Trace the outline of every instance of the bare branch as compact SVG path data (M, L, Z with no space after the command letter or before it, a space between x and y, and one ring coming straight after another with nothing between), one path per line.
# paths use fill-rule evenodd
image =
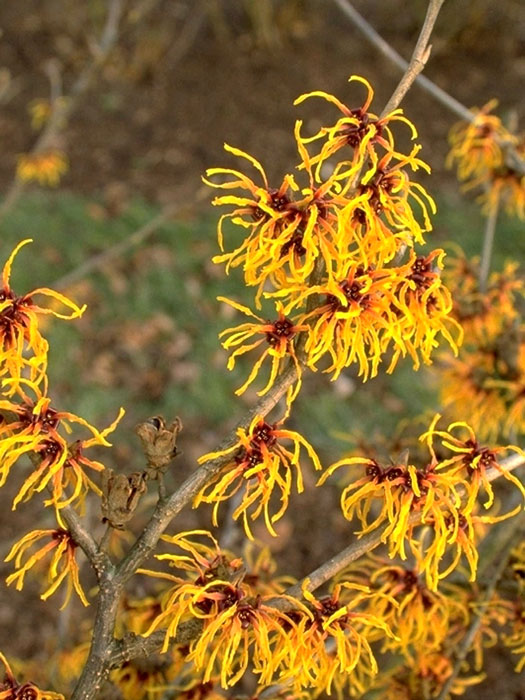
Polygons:
M44 152L54 145L58 135L64 128L73 111L77 104L78 98L83 95L91 83L96 73L106 61L117 40L119 23L123 12L123 0L108 0L108 12L100 40L94 52L94 57L80 73L65 98L56 94L56 70L51 66L51 79L52 91L51 114L45 126L31 150L31 154L35 155ZM0 207L0 220L6 215L26 188L26 183L18 178L15 178Z
M89 258L81 264L55 281L52 286L56 289L63 289L77 282L96 270L122 255L129 250L140 245L152 235L171 218L184 212L203 200L205 192L204 188L198 191L193 201L187 205L179 206L175 205L166 207L163 211L138 229L122 241Z
M123 639L119 640L111 657L111 668L116 668L126 662L138 657L146 657L161 650L165 639L166 634L165 630L160 630L147 637L140 636L133 634L128 634ZM187 644L200 635L203 628L203 621L198 619L193 619L180 624L176 636L171 643L175 645Z
M349 0L333 0L342 11L374 46L398 68L403 71L407 70L409 63L382 38L377 32L352 5ZM418 74L415 78L414 82L461 119L470 122L474 121L476 114L445 91L424 75ZM505 161L508 167L522 175L525 175L525 161L516 152L512 145L505 142L498 143L505 153Z
M429 0L426 16L417 42L410 61L398 85L383 110L381 116L385 116L390 112L398 107L400 103L420 72L422 71L430 55L431 47L429 44L430 37L439 12L443 4L444 0Z
M399 53L388 44L357 10L352 6L349 0L333 0L343 12L375 47L398 68L404 72L408 68L409 64ZM460 118L468 121L472 121L473 115L471 111L461 103L438 86L424 75L417 75L414 82L428 92L450 110L456 113Z

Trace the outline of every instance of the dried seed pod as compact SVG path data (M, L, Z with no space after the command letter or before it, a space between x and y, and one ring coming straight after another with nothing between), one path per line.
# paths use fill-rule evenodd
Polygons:
M102 485L103 489L102 500L102 508L103 522L107 522L112 527L118 529L124 529L125 524L131 519L137 507L140 498L146 489L146 473L135 472L129 475L121 474L116 474L110 469L106 469L102 476Z
M147 473L149 477L153 479L157 478L158 472L164 473L168 466L178 453L176 443L178 434L182 429L182 422L178 416L168 427L162 416L155 416L135 426L135 431L139 437L145 454L147 459Z

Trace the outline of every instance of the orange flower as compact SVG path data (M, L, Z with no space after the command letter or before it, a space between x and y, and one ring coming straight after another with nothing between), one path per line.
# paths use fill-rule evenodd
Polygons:
M62 176L68 170L68 163L66 155L62 152L58 150L50 150L45 152L36 154L21 154L18 158L17 169L16 173L18 178L24 182L37 181L40 185L49 186L57 186Z
M362 106L354 109L349 108L332 95L322 91L315 91L302 95L293 103L297 105L312 97L320 97L333 104L342 112L343 116L332 127L323 127L313 136L306 138L300 136L301 121L296 128L296 138L300 148L320 139L324 140L320 153L309 159L309 164L317 164L316 176L319 180L321 165L334 154L342 149L348 149L352 154L349 160L345 159L338 164L338 178L351 178L359 173L367 157L371 158L372 166L369 172L375 171L378 159L375 150L376 144L393 154L393 136L388 125L394 121L404 122L410 128L412 139L418 136L414 126L403 114L402 109L397 109L380 118L368 111L374 95L370 82L359 76L351 75L348 82L358 81L367 88L367 96ZM305 167L304 155L302 167Z
M22 537L11 549L5 559L6 563L14 559L16 572L7 577L6 582L8 586L16 582L16 590L22 590L26 573L50 552L54 552L49 566L48 575L49 586L40 597L45 600L55 593L63 581L67 580L67 593L61 609L65 607L69 601L73 590L77 593L80 599L85 606L89 605L79 580L79 569L75 558L76 544L69 532L62 527L59 519L60 528L52 530L35 530ZM39 540L50 538L50 541L35 552L22 564L23 558L31 547Z
M399 309L398 321L402 329L403 344L393 339L395 346L392 360L388 371L392 371L400 355L404 355L408 351L414 362L414 369L418 369L420 364L418 351L426 364L431 363L431 353L438 344L437 336L442 334L456 355L463 340L463 331L460 325L452 315L452 299L449 291L443 284L438 270L443 268L444 251L437 249L425 257L418 257L412 252L409 261L397 271L398 281L395 290L395 306ZM434 267L434 262L437 258L437 267Z
M472 428L466 423L462 421L457 421L450 424L445 432L435 428L440 418L439 413L434 419L428 431L421 436L420 440L425 440L433 457L437 461L434 445L434 438L439 436L443 447L453 452L453 457L439 461L436 470L446 469L449 476L461 475L467 485L469 497L465 507L470 512L473 508L481 487L485 490L488 498L483 507L488 508L494 504L494 492L486 474L487 469L495 469L506 479L514 484L521 492L525 499L525 488L518 478L500 466L497 455L503 452L512 451L525 456L524 452L517 446L509 445L502 447L490 448L480 445ZM464 437L457 436L453 433L463 433Z
M48 344L38 331L38 314L51 314L56 317L69 320L81 316L86 307L80 307L63 295L47 288L38 288L28 294L17 296L10 286L11 268L16 255L23 246L31 242L31 239L26 239L16 246L4 266L2 273L2 285L0 289L0 376L8 375L13 378L18 378L23 367L29 366L31 373L31 379L41 378L45 372L47 361ZM58 312L53 309L40 306L33 301L34 297L39 295L50 297L72 311L68 314ZM27 348L33 354L32 358L24 359L24 352Z
M265 602L271 600L273 604L279 598L288 602L292 600L272 593L262 596L257 587L257 578L244 568L240 559L232 559L228 553L221 550L213 537L205 531L192 531L172 537L164 535L163 539L181 548L186 554L156 554L156 559L169 561L170 565L186 573L186 577L146 570L139 571L158 578L170 581L173 585L162 598L162 610L145 633L147 637L158 627L167 625L163 651L167 650L171 639L176 637L181 623L194 621L199 632L191 642L186 660L194 663L197 670L204 670L203 682L207 684L217 673L224 688L234 685L244 673L251 660L255 672L270 684L281 658L273 654L272 647L274 640L285 636L284 626L287 621L286 615ZM195 535L206 537L212 545L194 539Z
M284 315L282 302L275 303L278 317L275 321L266 321L255 314L247 307L223 297L218 297L219 300L242 312L247 316L255 319L260 323L247 323L222 331L218 337L228 336L222 343L223 347L228 350L237 347L230 356L228 362L228 369L232 370L235 365L236 358L259 347L265 342L267 346L253 367L245 383L234 392L238 395L242 394L255 379L266 358L271 357L271 369L269 378L264 388L257 393L263 396L273 385L286 360L291 359L297 368L298 379L295 389L290 396L290 402L296 396L300 388L302 371L295 352L293 341L297 334L308 329L307 325L297 325ZM263 336L253 342L246 342L255 336Z
M385 638L382 649L401 650L404 655L410 654L410 648L438 649L449 633L449 621L451 609L459 607L451 597L429 589L422 579L419 569L394 564L385 559L369 556L368 561L360 562L360 569L365 568L368 573L369 584L372 594L369 605L376 615L387 623L397 637L395 639Z
M452 148L446 163L450 166L457 162L459 179L468 181L464 189L470 189L480 186L484 186L484 192L478 199L483 205L486 212L492 211L502 202L510 215L525 219L525 176L506 162L505 155L510 146L519 160L525 153L525 137L512 134L504 127L498 117L488 114L497 104L497 100L492 100L479 110L472 121L467 123L461 122L452 129L450 136Z
M499 141L503 140L509 143L515 142L515 138L504 128L499 117L488 113L498 105L497 100L492 100L479 110L474 110L474 119L470 122L461 122L452 127L449 137L451 145L451 150L447 158L447 166L451 167L456 163L458 168L458 178L462 181L466 180L487 178L490 171L500 168L503 164L503 153Z
M502 430L506 433L512 427L522 425L522 406L519 400L521 384L519 379L503 384L501 380L496 382L494 378L502 368L501 357L487 349L472 350L467 348L462 350L461 357L456 359L448 355L443 359L446 363L440 375L441 399L443 405L456 414L469 406L469 421L480 438L495 440ZM513 395L519 401L515 403L512 399Z
M454 665L448 655L441 650L429 653L425 650L419 650L414 658L408 658L406 663L402 667L397 666L378 677L378 681L372 689L379 692L381 698L385 700L418 700L422 698L437 698L444 684L454 671ZM452 696L461 695L470 687L479 683L485 679L485 673L467 676L460 676L454 679L449 692L446 696L447 700Z
M101 493L85 472L84 466L99 471L104 469L103 465L86 457L82 451L94 445L111 446L105 437L114 430L124 412L122 408L116 420L101 432L82 418L71 413L58 411L51 406L51 400L47 395L47 381L42 390L37 384L19 378L17 391L21 399L20 404L10 400L0 400L0 411L6 411L12 419L5 418L0 427L0 486L4 485L12 467L23 454L35 455L40 461L33 471L25 480L13 502L13 510L22 501L29 500L36 492L40 492L48 486L52 488L52 498L45 503L60 508L80 498L81 503L88 489ZM91 439L77 441L70 446L58 431L61 426L67 433L71 432L70 423L76 423L88 429L93 435ZM34 399L24 392L26 387L36 395ZM63 495L68 486L73 490L64 500Z
M5 674L3 682L0 682L0 700L65 700L64 696L56 692L42 690L33 683L29 681L21 684L16 680L9 664L4 656L0 651L0 659L4 665L5 669Z
M370 593L367 587L346 583L336 585L331 595L318 599L307 590L305 581L303 595L310 609L309 613L299 610L289 611L288 640L280 640L275 650L276 656L283 655L283 665L280 671L280 681L292 681L294 694L306 687L311 687L330 694L332 685L339 675L343 674L352 690L363 686L363 678L376 675L378 667L368 639L371 630L382 638L393 635L390 628L379 616L361 610Z
M389 557L399 555L402 559L406 559L405 545L407 541L411 544L414 527L420 523L429 521L444 523L444 509L453 510L459 503L459 497L456 489L457 481L450 479L448 474L439 474L432 463L428 464L421 470L412 465L398 462L383 468L376 460L359 457L347 457L331 465L318 482L319 486L340 467L356 464L366 465L366 475L345 487L341 495L341 506L344 517L350 521L357 516L363 528L357 533L361 536L385 524L380 540L389 544ZM420 513L419 521L414 521L412 513Z
M482 346L486 347L489 342L501 343L501 335L507 343L512 331L512 325L519 317L518 304L524 293L524 281L518 276L519 262L507 260L501 272L492 272L489 278L486 291L482 293L479 288L479 258L468 259L462 250L458 249L456 256L448 261L443 277L450 290L454 304L454 316L459 321L472 348Z
M281 420L273 424L268 424L261 416L255 416L247 431L241 427L237 433L239 441L225 450L204 455L198 460L200 464L215 458L231 454L231 459L214 481L203 488L195 498L194 508L203 502L214 504L213 513L213 524L218 525L218 510L221 503L228 500L241 490L242 499L232 515L234 519L242 517L246 535L253 540L250 523L262 513L267 529L271 534L276 535L273 524L283 516L287 507L294 480L294 471L297 493L302 492L303 486L301 468L299 463L301 448L305 449L316 470L321 468L318 457L311 445L298 433L281 427L287 416L286 414ZM270 499L275 489L279 492L281 505L272 513ZM281 439L292 441L293 451L280 444Z
M333 381L337 378L342 370L355 362L359 363L359 374L364 380L376 376L383 352L381 339L385 335L395 334L399 323L393 306L394 298L391 290L396 270L384 268L366 269L350 259L341 263L325 283L303 288L285 310L288 314L292 308L301 304L313 294L319 295L326 300L302 317L303 322L311 321L311 329L305 346L307 365L313 369L326 354L332 361L323 372L333 372ZM399 334L397 342L403 342Z

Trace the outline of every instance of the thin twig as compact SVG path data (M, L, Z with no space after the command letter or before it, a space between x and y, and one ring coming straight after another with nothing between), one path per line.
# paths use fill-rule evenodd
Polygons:
M398 85L383 110L381 116L386 116L388 113L397 108L419 74L423 69L430 55L431 47L429 44L430 37L439 12L443 4L444 0L429 0L426 16L423 25L410 61Z
M494 239L499 209L499 197L490 208L487 217L485 228L482 252L481 257L479 275L479 289L482 294L486 294L489 274L490 270Z
M400 70L405 71L409 64L400 54L391 47L351 4L349 0L333 0L342 11L374 46L394 64ZM474 121L476 114L425 76L420 74L415 77L414 83L422 88L429 94L461 119L470 122ZM516 152L512 145L504 141L499 144L505 152L505 161L508 167L525 176L525 161Z
M108 568L111 564L105 553L101 552L95 540L89 531L84 527L81 519L76 511L70 506L61 507L59 512L60 516L65 522L75 542L82 550L92 565L98 576L104 570Z
M170 219L181 214L204 199L204 189L200 189L192 202L181 206L177 205L168 206L156 216L122 241L94 255L78 266L55 281L52 286L56 289L62 290L74 284L96 270L102 267L111 261L121 256L130 249L139 246Z
M98 70L103 66L115 44L118 36L118 29L124 6L123 0L109 0L106 21L99 42L93 49L93 58L79 74L66 97L56 96L56 71L52 71L52 96L50 117L30 152L31 155L36 155L44 152L53 146L59 133L64 129L75 107L80 96L87 90ZM16 177L7 192L0 208L0 221L14 205L26 188L26 182Z
M407 69L409 64L389 43L385 41L366 19L356 10L348 0L333 0L343 12L355 25L370 42L392 63L398 68L403 71ZM470 122L473 118L473 113L461 103L438 86L424 75L417 75L414 82L428 92L450 110L457 114L461 118Z
M458 676L465 660L470 650L483 621L483 617L493 597L499 582L506 568L511 551L515 545L516 541L515 534L524 525L524 520L523 515L511 522L505 545L500 550L500 559L494 570L486 587L483 599L476 605L476 609L473 615L473 620L469 628L455 652L455 662L452 672L443 685L437 700L444 700L448 697L454 682Z

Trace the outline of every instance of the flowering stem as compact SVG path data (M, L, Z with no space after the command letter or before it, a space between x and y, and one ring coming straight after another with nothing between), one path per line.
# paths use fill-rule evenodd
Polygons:
M407 92L419 74L423 69L430 55L431 47L429 44L430 37L439 12L443 4L444 0L430 0L424 22L410 61L398 85L390 99L384 108L381 116L384 116L393 110L397 108Z
M116 576L122 583L128 580L153 551L161 535L172 520L182 509L185 505L192 501L202 488L212 480L231 459L231 455L227 454L210 460L202 464L200 468L191 474L168 500L157 505L150 520L128 554L119 565ZM242 428L247 428L255 416L266 416L284 395L297 379L297 371L294 365L289 365L269 392L263 397L256 404L237 425L223 442L217 451L226 450L237 442L237 429Z
M302 591L303 583L307 580L307 588L311 593L342 571L350 564L378 546L382 543L383 529L375 533L371 533L354 542L310 573L300 582L288 588L284 593L291 598L302 599ZM114 649L110 663L111 667L116 667L125 661L138 657L144 657L159 651L162 647L165 639L165 631L158 631L145 638L133 635L118 641ZM181 625L173 644L186 644L199 635L201 630L200 621L191 620ZM516 454L502 461L500 466L503 471L509 472L525 464L525 457ZM292 601L277 598L265 604L283 610L290 610L293 606ZM487 480L492 481L502 476L502 471L491 468L486 470ZM410 524L417 524L421 517L421 513L415 512L410 518Z
M485 294L487 290L487 285L491 262L495 232L499 210L499 197L490 208L487 217L480 265L479 278L479 288L481 293Z
M354 542L312 572L300 582L286 590L286 594L292 597L300 598L304 581L308 580L307 589L313 591L332 578L354 561L383 543L383 528L379 531L371 533ZM500 465L502 471L494 468L487 469L486 474L488 481L493 481L501 476L503 471L509 472L525 464L525 457L519 454L515 454L502 461ZM413 512L409 520L410 524L418 524L422 515L418 512Z
M405 72L409 64L400 54L391 47L353 6L349 0L333 0L342 11L374 46L382 53L398 68ZM424 75L415 75L414 83L418 85L448 109L463 120L470 122L474 120L475 114L464 105L445 91ZM525 160L518 154L513 146L507 143L500 143L505 153L505 161L508 166L521 174L525 174Z

